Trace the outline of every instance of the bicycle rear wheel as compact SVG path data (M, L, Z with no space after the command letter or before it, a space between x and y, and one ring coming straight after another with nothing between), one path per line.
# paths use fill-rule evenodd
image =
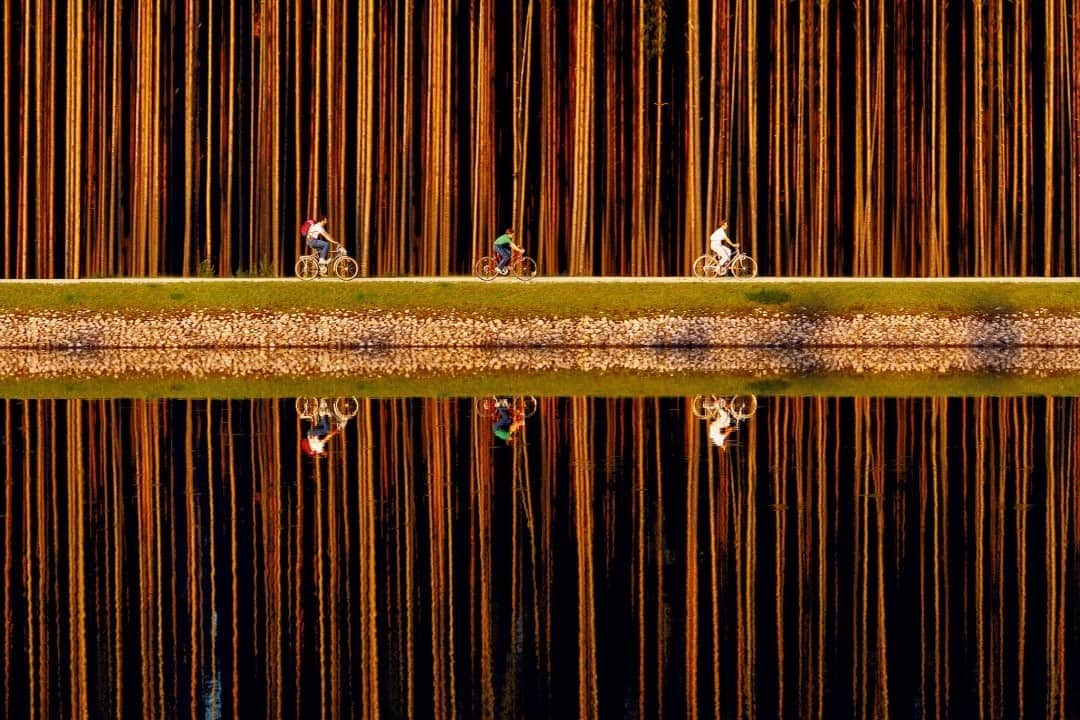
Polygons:
M358 413L359 405L357 398L353 397L337 397L334 402L334 410L340 420L345 420L353 418Z
M319 265L317 259L311 255L303 255L297 261L295 267L295 274L302 279L309 280L318 277L319 273Z
M498 272L496 259L492 256L483 256L474 263L473 270L474 275L483 281L491 281L497 276Z
M694 416L700 419L705 419L707 416L707 412L705 408L705 397L701 395L695 395L691 401L691 411Z
M711 258L707 255L701 255L694 260L692 268L692 273L694 277L700 278L704 278L708 276L708 266L709 268Z
M731 266L732 275L736 278L752 278L757 276L757 263L753 258L747 255L740 255L732 261Z
M334 263L334 271L336 276L342 280L350 280L356 277L358 273L358 264L355 259L348 256L340 256Z
M519 280L525 282L529 281L536 275L537 269L535 261L528 257L522 257L521 260L513 265L514 277Z

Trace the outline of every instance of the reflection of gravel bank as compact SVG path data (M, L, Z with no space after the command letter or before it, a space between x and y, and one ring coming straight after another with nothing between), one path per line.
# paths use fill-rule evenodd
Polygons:
M866 374L973 373L984 372L1047 375L1080 373L1080 348L803 348L799 349L729 348L670 349L666 348L396 348L357 350L265 349L231 350L168 349L51 351L29 350L0 350L0 377L30 378L157 377L193 378L290 376L295 377L370 377L568 371L672 374L689 373L723 373L755 377L820 373Z
M114 313L0 313L0 346L52 348L331 347L480 346L760 346L783 347L948 345L959 346L1080 346L1080 315L1061 316L1023 313L985 317L944 317L913 315L814 316L807 314L784 314L762 310L749 315L692 317L660 316L633 319L583 318L487 318L448 314L436 316L421 312L341 312L330 315L296 313L198 312L127 317Z

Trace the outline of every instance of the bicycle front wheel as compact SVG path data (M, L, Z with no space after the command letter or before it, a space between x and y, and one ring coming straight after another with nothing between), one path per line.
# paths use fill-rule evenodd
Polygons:
M319 264L315 257L311 255L303 255L297 261L295 267L295 274L302 279L309 280L318 277L319 273Z
M298 397L295 401L297 415L302 419L312 419L317 411L319 403L319 399L312 397Z
M477 401L476 410L477 414L482 417L489 418L494 416L496 408L497 399L492 397L485 397Z
M347 256L341 256L334 262L334 271L336 276L341 280L350 280L356 277L358 273L358 264L355 259Z
M519 406L522 413L525 418L531 417L536 411L538 407L538 400L533 396L525 396L519 399Z
M753 258L747 255L740 255L732 261L731 266L732 275L736 278L752 278L757 276L757 263Z
M707 412L705 408L705 398L701 395L695 395L691 401L691 411L694 416L700 419L705 419L707 416Z
M476 261L473 267L473 272L475 276L483 281L491 281L497 276L498 272L496 259L492 256L483 256Z
M514 264L514 274L515 278L523 282L531 280L536 274L537 268L535 261L528 257L522 257L520 262Z

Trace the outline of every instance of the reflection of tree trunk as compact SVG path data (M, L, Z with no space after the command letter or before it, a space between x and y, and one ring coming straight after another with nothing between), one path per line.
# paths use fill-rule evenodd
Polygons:
M689 416L689 402L651 399L545 399L511 446L493 450L489 418L467 417L459 400L367 400L319 461L302 455L295 442L306 426L282 401L6 401L0 413L0 471L5 481L0 497L0 712L13 716L30 699L43 715L63 706L74 716L114 715L134 698L147 707L199 714L216 691L228 714L244 716L253 682L271 715L293 715L316 703L329 715L369 717L458 711L457 688L479 689L459 701L465 714L507 714L524 697L545 698L568 677L579 680L578 709L584 717L625 702L599 692L608 681L623 682L638 716L666 706L690 714L830 716L837 703L886 716L891 687L908 687L927 715L944 715L969 693L986 709L1014 701L1024 715L1062 715L1068 701L1069 610L1077 596L1069 571L1077 548L1080 511L1075 490L1080 410L1075 399L811 399L771 397L723 451L703 444L707 424ZM1045 478L1043 500L1030 507L1032 477ZM1036 597L1041 610L1017 625L1009 613L1029 608ZM948 673L959 656L970 660L970 677ZM599 631L617 620L628 623L623 638ZM912 658L909 668L884 662L889 653ZM516 661L537 671L502 677ZM631 483L610 482L618 462ZM1043 547L1044 558L1032 564L1027 547ZM666 696L675 681L695 691Z
M577 567L577 633L578 718L598 718L597 649L594 564L593 478L590 470L594 465L595 450L591 440L592 399L575 397L571 402L572 447L573 487L571 498L576 543Z

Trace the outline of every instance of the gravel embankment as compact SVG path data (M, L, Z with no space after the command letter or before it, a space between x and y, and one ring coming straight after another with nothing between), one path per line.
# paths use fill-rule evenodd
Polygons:
M1037 312L978 316L948 317L914 314L820 315L758 311L747 315L683 317L672 314L626 319L599 317L557 318L496 318L420 311L393 313L375 311L326 314L197 311L129 317L119 313L70 312L0 313L0 348L139 348L414 347L418 346L463 347L554 346L595 347L735 346L750 347L831 347L963 346L967 347L1080 346L1080 314L1058 315Z

